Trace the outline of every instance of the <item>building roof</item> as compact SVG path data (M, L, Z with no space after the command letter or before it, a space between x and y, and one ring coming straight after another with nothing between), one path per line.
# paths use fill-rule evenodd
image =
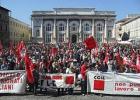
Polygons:
M30 25L25 23L26 22L23 22L10 16L9 19L11 21L13 21L20 24L30 28Z
M0 5L0 9L2 9L6 11L11 11L9 10L8 9L1 6Z
M85 11L88 12L86 11L90 12L88 11L94 11L96 9L94 8L54 8L55 11L63 11L70 12L68 11L72 12L70 11L74 12L72 11L79 11L77 12L83 11L81 12Z
M139 16L132 18L123 23L122 25L124 25L133 21L140 18L140 16Z
M54 8L53 11L34 11L33 10L32 15L111 15L116 16L115 11L95 11L95 8Z
M129 14L128 13L127 18L134 18L140 16L140 14Z
M119 23L123 23L131 19L132 18L126 18L122 19L116 22L116 24Z

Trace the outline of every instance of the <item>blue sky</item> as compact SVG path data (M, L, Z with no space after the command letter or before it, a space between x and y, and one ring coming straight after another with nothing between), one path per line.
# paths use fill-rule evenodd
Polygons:
M96 8L96 10L107 10L116 11L117 19L118 20L123 18L126 17L127 14L134 13L140 13L140 0L0 0L2 6L7 8L12 11L11 16L20 20L24 22L29 24L31 23L30 19L31 19L30 17L32 13L32 11L39 10L52 10L54 8L60 8L58 7L65 8L73 8L71 7L78 8L88 8L88 7L92 8Z

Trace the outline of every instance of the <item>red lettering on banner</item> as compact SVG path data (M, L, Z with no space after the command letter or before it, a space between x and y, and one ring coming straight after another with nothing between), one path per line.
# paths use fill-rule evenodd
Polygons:
M115 91L133 91L134 89L130 87L130 86L129 82L128 84L123 82L117 82L113 85L115 85Z
M7 77L20 77L21 73L0 73L0 77L4 77L2 78Z
M1 90L13 90L13 85L5 84L1 85L0 91Z
M0 83L22 83L22 78L18 77L19 78L11 78L13 79L9 78L5 78L0 80Z
M62 76L58 75L54 76L52 76L52 79L55 80L62 80Z
M140 87L140 84L138 83L130 83L129 86L132 87Z
M134 89L133 88L121 87L115 87L115 91L133 91Z
M114 84L116 85L114 86L126 86L126 83L118 82Z
M44 79L50 80L51 78L51 76L46 76L46 78Z

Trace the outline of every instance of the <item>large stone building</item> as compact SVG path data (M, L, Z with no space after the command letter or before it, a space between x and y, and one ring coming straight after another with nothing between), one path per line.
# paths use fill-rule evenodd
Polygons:
M115 31L115 34L116 40L121 41L122 35L123 35L122 28L122 24L130 19L131 18L126 18L122 19L118 21L115 23L115 28L114 26L115 30L114 28Z
M34 41L42 43L42 42L46 43L50 43L69 42L73 42L73 43L77 42L81 42L83 41L90 35L94 36L98 42L98 43L107 42L113 39L114 37L113 33L112 35L112 31L114 24L114 20L115 22L116 15L114 11L96 11L95 8L54 8L54 10L52 11L33 11L31 16L32 22L32 38Z
M0 39L3 45L6 46L8 45L10 39L9 34L9 10L5 8L0 6Z
M127 15L129 16L127 17L122 20L117 21L116 24L116 37L117 39L122 38L123 34L126 33L129 35L129 39L132 40L134 40L139 39L140 41L140 14L129 14L131 15Z
M14 43L15 44L20 41L23 40L26 42L28 42L30 40L31 32L31 27L27 24L19 20L12 17L9 17L9 27L10 37L10 41L13 41Z

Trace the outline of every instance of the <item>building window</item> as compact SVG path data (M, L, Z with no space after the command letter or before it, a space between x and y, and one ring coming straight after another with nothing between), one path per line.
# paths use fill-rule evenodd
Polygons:
M5 27L5 31L8 31L7 24Z
M90 31L90 26L87 22L85 25L84 23L84 31Z
M39 37L40 35L40 31L38 30L36 30L36 37Z
M71 27L71 31L77 31L77 27L75 23L73 23Z
M107 39L110 39L112 36L111 30L109 30L107 34Z
M3 28L2 27L1 25L0 28L1 32Z
M62 24L59 24L58 30L60 31L64 31L65 29L65 28L64 24L60 23Z
M51 41L51 34L46 34L46 43L50 43Z
M95 36L98 43L100 44L102 41L102 34L100 33L96 33L96 36Z
M13 35L11 31L10 35L12 38Z
M15 38L16 34L14 31L14 36Z
M84 40L89 37L89 34L84 34Z
M99 32L103 31L103 27L102 24L98 23L100 24L97 24L96 28L98 32Z
M52 31L52 25L51 24L47 24L46 29L46 31Z
M64 34L59 34L59 42L64 42Z
M24 33L23 32L22 37L24 37Z

